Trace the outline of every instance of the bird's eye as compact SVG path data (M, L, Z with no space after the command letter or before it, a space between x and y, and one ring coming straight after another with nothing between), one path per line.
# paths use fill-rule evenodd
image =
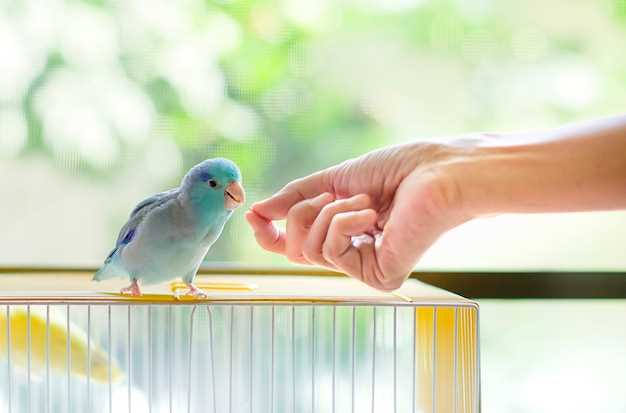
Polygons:
M209 186L212 188L218 187L216 186L218 185L216 180L214 179L210 179L208 182Z

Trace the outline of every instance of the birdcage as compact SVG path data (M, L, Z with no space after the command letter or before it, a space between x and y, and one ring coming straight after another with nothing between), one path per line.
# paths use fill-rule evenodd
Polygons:
M121 283L93 284L86 273L2 274L0 305L0 412L135 412L444 412L479 412L478 306L473 302L411 279L394 293L381 293L345 276L225 275L200 276L199 282L209 293L209 300L175 300L170 289L177 285L156 287L137 300L115 294Z

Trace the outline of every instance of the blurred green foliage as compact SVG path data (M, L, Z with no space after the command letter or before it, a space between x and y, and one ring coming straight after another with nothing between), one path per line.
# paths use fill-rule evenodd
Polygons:
M79 180L99 188L106 194L118 193L113 203L92 214L107 223L106 234L94 233L94 237L111 239L136 198L174 185L191 165L207 157L226 156L240 163L251 200L265 196L296 177L383 145L414 139L484 130L545 127L622 110L626 102L626 50L622 40L626 34L626 3L622 0L551 1L435 0L258 0L181 0L5 1L0 1L0 155L6 165L26 164L30 158L50 165L67 180L67 188ZM210 256L221 259L271 259L256 252L248 256L253 244L240 216Z

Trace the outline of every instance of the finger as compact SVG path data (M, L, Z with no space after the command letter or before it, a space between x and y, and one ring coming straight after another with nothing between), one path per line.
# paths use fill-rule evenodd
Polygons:
M364 210L347 212L336 214L332 219L323 247L323 255L326 260L334 265L339 269L356 278L363 280L364 270L362 256L362 250L366 250L369 243L369 251L373 250L373 238L365 232L373 228L376 222L377 216L376 212L370 208Z
M322 251L323 243L327 236L328 230L334 216L337 214L350 211L356 211L368 208L371 204L369 196L365 194L360 194L353 197L345 199L337 200L324 206L312 225L303 247L303 254L306 259L313 264L334 268L333 265L324 259Z
M303 178L298 179L288 184L276 194L266 200L260 201L252 205L251 209L263 217L270 220L278 220L286 217L290 208L297 203L309 198L313 198L325 192L333 192L331 178L329 170L324 170Z
M287 216L286 233L286 246L287 256L291 261L299 263L309 263L304 257L302 253L302 247L306 239L309 229L322 208L334 200L334 196L329 193L324 193L314 198L302 201L294 205L289 211Z
M244 214L253 231L257 242L261 247L268 251L286 255L286 241L284 232L280 231L273 222L262 217L253 211L251 210Z

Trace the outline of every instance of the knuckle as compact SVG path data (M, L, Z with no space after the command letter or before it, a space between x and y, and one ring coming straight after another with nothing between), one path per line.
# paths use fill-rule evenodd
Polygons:
M305 259L309 262L313 264L321 265L325 265L327 263L326 262L321 254L316 253L312 253L308 251L303 251L303 255Z
M353 200L354 203L365 207L370 205L371 203L371 198L367 193L363 193L356 196Z
M348 223L349 221L349 215L346 213L340 213L334 216L333 216L330 222L328 229L328 237L338 237L343 235L343 231Z
M325 205L322 209L319 215L326 219L331 218L336 213L338 206L338 204L339 206L341 201L334 201L329 204Z
M324 244L322 248L322 255L324 259L330 262L332 262L337 258L337 254L336 250L329 245L328 244Z
M288 260L293 263L300 264L303 262L303 257L297 254L289 253L287 256Z
M396 289L395 287L391 287L383 284L379 284L378 289L385 292L391 292L395 290Z
M287 215L289 220L300 220L308 216L310 216L314 209L312 205L311 205L309 201L303 201L293 206L289 211Z
M281 192L288 192L297 191L297 189L301 184L303 182L303 178L298 178L294 180L285 185L281 190Z
M315 249L309 242L305 242L302 253L303 253L304 258L305 258L310 261L313 262L318 258L319 258L320 253L319 255L315 250Z
M386 276L382 275L384 276L378 279L382 288L381 289L385 291L392 291L397 289L401 286L403 282L403 278Z
M339 213L331 217L328 229L329 236L335 233L343 221L343 214Z
M312 263L315 263L314 257L310 253L309 251L303 250L303 254L302 254L305 260L306 259L308 261Z

